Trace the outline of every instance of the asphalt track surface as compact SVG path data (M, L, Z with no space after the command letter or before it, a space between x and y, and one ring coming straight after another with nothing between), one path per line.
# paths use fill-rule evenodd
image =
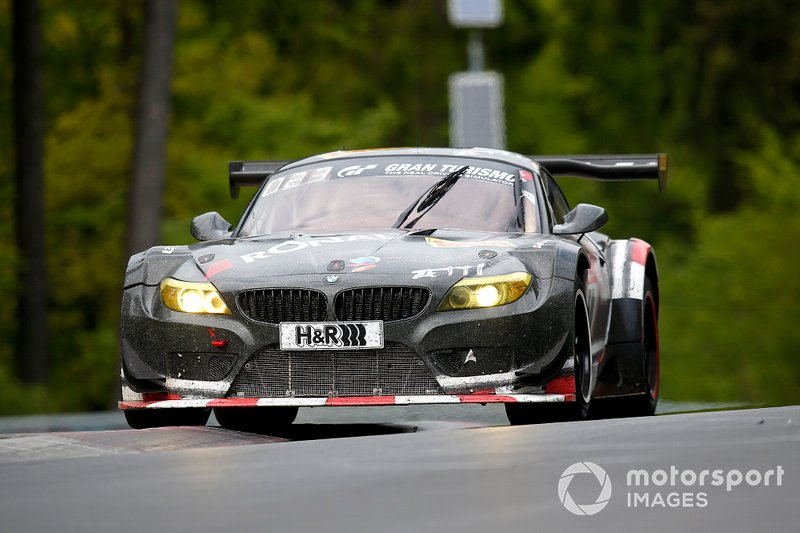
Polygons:
M800 520L800 407L680 414L637 419L616 419L517 427L465 419L380 423L332 423L300 421L288 434L262 437L213 427L14 434L0 435L0 528L1 532L286 531L552 531L587 529L594 531L799 531ZM559 479L570 464L594 462L607 472L612 491L606 507L593 516L574 516L563 507L558 494ZM743 480L739 486L683 485L678 474L677 486L628 486L628 470L669 471L672 465L680 472L721 469L733 481L731 470L764 472L782 470L781 484L750 486ZM602 484L592 474L577 474L568 486L569 496L580 505L595 503ZM629 506L633 492L654 502L677 495L695 506Z

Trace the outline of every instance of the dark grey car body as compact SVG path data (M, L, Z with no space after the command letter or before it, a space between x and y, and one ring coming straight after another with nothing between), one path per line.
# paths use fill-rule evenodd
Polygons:
M647 392L642 350L642 312L646 283L658 300L658 277L654 253L648 244L638 239L613 240L598 232L569 234L566 202L545 165L509 152L478 149L397 149L326 154L287 164L275 176L330 164L338 172L359 166L393 164L423 160L502 169L474 178L507 180L518 203L520 227L505 232L427 228L324 232L288 231L243 237L241 232L259 192L237 228L204 228L217 238L187 246L154 247L129 259L122 300L121 342L123 409L257 406L358 405L461 402L569 402L575 400L573 329L577 288L584 294L591 332L591 396L620 396ZM345 322L382 320L385 346L377 350L326 352L283 352L278 348L280 322ZM436 310L449 289L463 277L499 275L522 271L532 274L531 286L518 301L497 307L452 311ZM230 315L191 314L170 310L161 301L159 285L166 277L188 282L211 282L229 307Z

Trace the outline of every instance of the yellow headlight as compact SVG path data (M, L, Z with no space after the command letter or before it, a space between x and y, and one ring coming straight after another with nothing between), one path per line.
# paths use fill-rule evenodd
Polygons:
M177 298L177 302L178 310L191 313L201 313L204 309L204 299L205 295L203 290L191 289L183 288L178 291Z
M452 287L442 301L437 310L442 311L483 308L504 305L515 301L522 297L531 283L532 277L529 272L518 272L504 275L481 278L464 278Z
M475 291L475 300L478 306L483 307L489 307L498 305L501 301L501 292L495 285L484 285Z
M162 280L160 286L161 298L165 306L172 310L189 313L224 314L231 314L229 309L217 291L211 283L203 282L197 283L180 281L170 278Z

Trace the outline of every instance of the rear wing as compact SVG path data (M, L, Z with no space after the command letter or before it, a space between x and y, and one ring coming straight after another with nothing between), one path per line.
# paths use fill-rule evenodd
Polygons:
M618 181L639 180L658 180L659 190L663 191L666 185L668 170L668 154L650 154L648 155L579 155L557 156L528 156L537 162L555 176L571 176L602 180ZM290 162L289 160L263 160L261 161L233 161L229 163L229 183L231 198L238 198L240 187L259 186L268 178Z
M537 162L548 170L554 176L570 176L613 181L644 180L657 180L659 184L659 190L663 191L666 185L668 173L668 154L648 154L646 155L579 155L557 156L528 156L533 160Z
M231 198L236 199L239 195L239 188L249 186L259 186L268 178L290 162L289 160L270 160L268 161L235 161L229 162L229 183Z

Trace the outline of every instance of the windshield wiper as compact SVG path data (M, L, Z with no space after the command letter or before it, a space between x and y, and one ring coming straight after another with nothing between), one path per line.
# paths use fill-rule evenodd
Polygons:
M431 210L434 206L455 184L458 180L469 168L468 164L448 174L429 188L425 193L405 209L400 215L392 227L395 228L412 228L427 212ZM411 214L415 210L421 214L403 226L403 225Z

